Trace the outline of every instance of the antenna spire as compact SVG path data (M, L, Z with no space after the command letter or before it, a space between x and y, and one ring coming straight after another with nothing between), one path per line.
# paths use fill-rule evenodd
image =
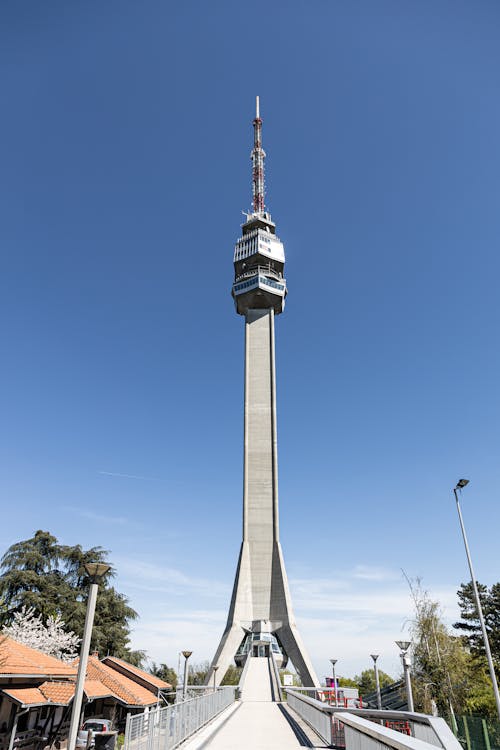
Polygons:
M260 107L259 96L256 96L256 115L253 121L254 133L254 146L251 154L252 166L253 208L253 213L263 213L265 209L264 196L264 165L265 153L262 147L262 121L260 117Z

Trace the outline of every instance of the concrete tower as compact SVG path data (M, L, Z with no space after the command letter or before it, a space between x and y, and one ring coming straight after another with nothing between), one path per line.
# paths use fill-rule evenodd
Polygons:
M234 254L235 277L232 292L237 312L245 318L244 474L243 499L243 537L226 628L211 666L218 665L215 678L220 681L234 658L237 665L243 665L249 655L262 657L273 655L279 666L291 660L304 685L320 685L296 628L279 536L276 406L274 317L283 311L287 292L286 281L283 275L285 261L284 248L276 234L276 228L264 205L264 151L262 147L262 124L257 96L254 126L254 147L251 153L253 181L253 209L242 226L242 235L236 243ZM206 682L214 680L212 667Z

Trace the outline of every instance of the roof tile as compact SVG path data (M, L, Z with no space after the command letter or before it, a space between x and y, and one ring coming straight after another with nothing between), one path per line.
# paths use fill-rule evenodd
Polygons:
M173 686L171 684L123 660L116 657L106 657L101 661L105 664L111 666L115 664L125 671L130 673L151 684L155 689L169 689Z
M74 698L75 685L75 681L47 681L43 683L36 688L19 688L5 689L3 692L22 705L48 704L67 705ZM87 698L92 699L108 697L113 695L112 691L101 682L94 680L85 680L84 689Z
M88 661L87 676L88 680L98 680L110 689L114 695L118 697L125 705L132 706L145 706L154 705L158 700L156 692L148 690L114 669L99 661L99 659L91 656Z
M1 691L22 705L42 705L47 702L47 700L39 688L23 688L17 689L14 688Z
M64 676L68 677L76 675L76 668L54 657L44 654L38 650L20 643L10 638L10 636L0 640L0 676L10 675L21 676L34 675L44 677Z

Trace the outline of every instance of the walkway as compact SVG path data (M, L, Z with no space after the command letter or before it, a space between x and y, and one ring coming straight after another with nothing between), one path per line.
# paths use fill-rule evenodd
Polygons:
M251 658L242 692L242 701L232 706L183 745L183 750L297 750L301 747L325 747L316 736L311 733L298 718L292 718L290 713L278 703L272 702L272 698L268 660L264 658Z

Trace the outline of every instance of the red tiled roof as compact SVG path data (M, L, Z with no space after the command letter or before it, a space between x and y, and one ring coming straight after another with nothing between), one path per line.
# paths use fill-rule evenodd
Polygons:
M111 690L114 696L118 697L126 706L148 706L156 704L158 699L156 691L152 691L148 690L131 679L105 664L99 661L99 659L91 656L88 661L87 676L88 680L98 680ZM79 660L72 663L76 666Z
M44 704L67 705L74 698L75 685L75 681L49 681L42 683L38 688L19 688L5 689L3 692L22 706ZM108 697L113 697L112 691L106 686L100 682L95 680L85 680L84 689L87 698L92 699Z
M39 686L39 689L45 697L47 702L67 705L73 699L75 688L75 683L70 681L64 682L57 681L59 682L46 682Z
M12 689L1 691L21 705L42 705L47 703L47 699L38 688L28 688L14 689Z
M68 677L77 675L75 665L70 665L54 657L44 654L38 650L31 648L8 637L0 639L0 677L12 676L19 677L27 676L48 677Z
M102 682L98 680L86 679L84 685L84 689L85 693L89 699L94 699L107 697L113 695L112 691Z
M136 676L152 685L155 689L169 689L173 686L171 684L151 674L116 657L105 657L102 661L103 663L112 667L114 663L122 670Z

